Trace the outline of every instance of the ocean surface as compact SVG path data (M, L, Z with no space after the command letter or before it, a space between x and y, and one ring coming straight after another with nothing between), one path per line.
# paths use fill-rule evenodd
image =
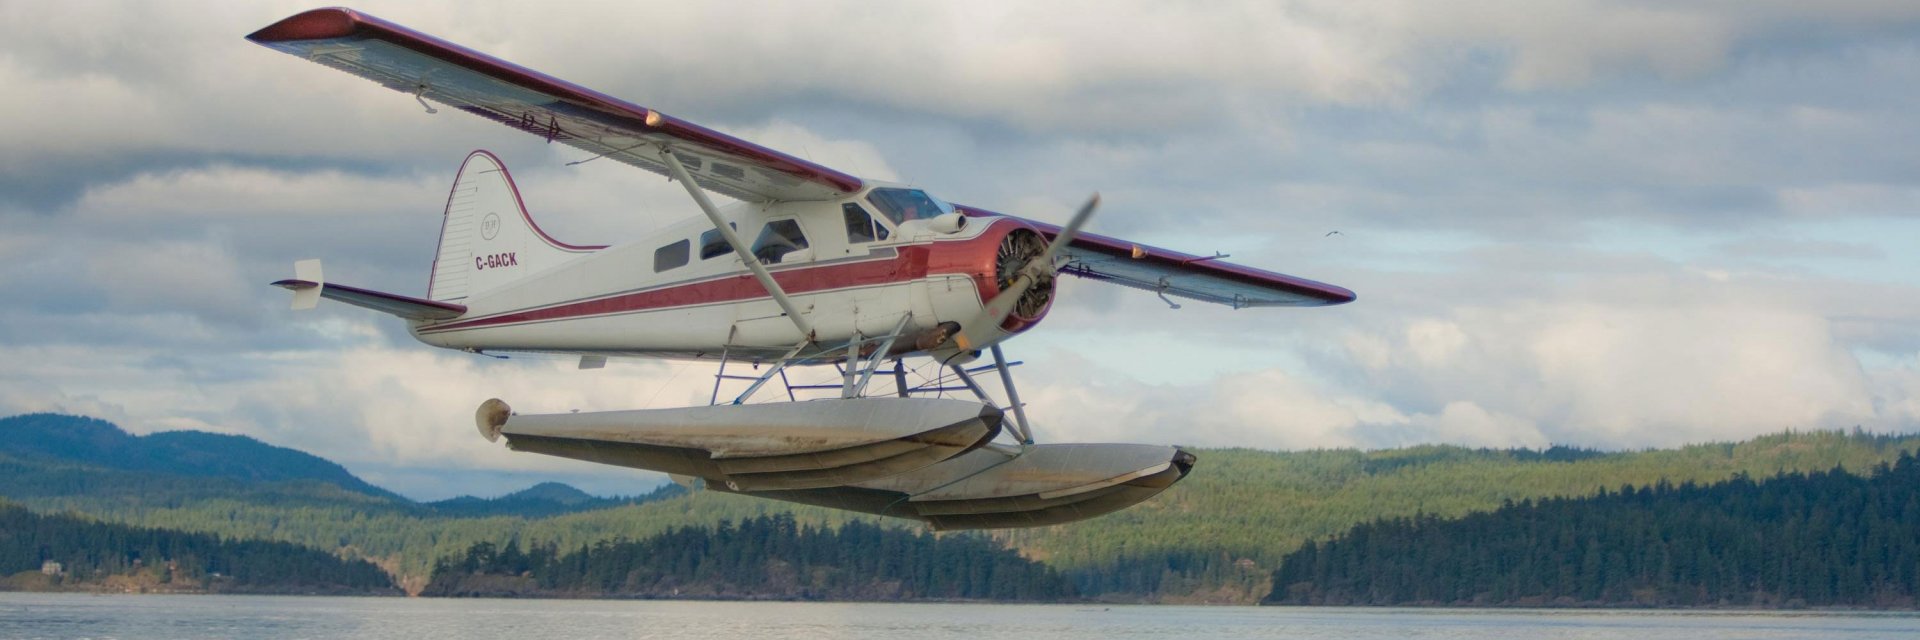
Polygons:
M1524 610L830 603L643 601L478 600L315 597L114 595L0 593L0 639L54 638L131 639L397 639L526 640L531 638L814 639L998 640L1005 639L1325 638L1330 639L1452 638L1691 640L1796 638L1920 639L1920 613L1597 611Z

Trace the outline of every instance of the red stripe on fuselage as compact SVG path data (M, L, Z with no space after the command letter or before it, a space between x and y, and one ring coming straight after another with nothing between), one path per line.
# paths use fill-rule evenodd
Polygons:
M991 280L977 270L982 261L976 259L954 259L959 256L977 254L976 246L984 246L989 270L994 249L1003 234L985 233L972 239L896 247L897 255L892 258L801 267L772 272L774 279L787 294L796 295L886 284L905 283L932 275L960 274L979 280ZM671 284L657 288L422 327L419 332L424 334L721 303L772 299L763 286L746 271L732 275L682 284Z

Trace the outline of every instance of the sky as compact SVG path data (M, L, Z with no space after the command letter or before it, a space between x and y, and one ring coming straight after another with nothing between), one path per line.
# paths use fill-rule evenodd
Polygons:
M895 2L457 3L365 1L354 8L860 176L914 183L952 201L1059 223L1092 191L1104 197L1092 231L1346 286L1359 301L1332 308L1235 310L1068 279L1047 322L1007 345L1040 439L1299 449L1445 443L1479 447L1664 447L1798 429L1920 430L1920 119L1920 5L1909 1L1639 1ZM430 116L409 96L243 41L242 35L312 6L285 2L0 2L0 347L0 415L48 410L107 418L136 433L187 428L241 434L320 455L407 496L497 495L542 480L564 480L601 494L641 493L660 475L507 451L475 434L472 408L496 396L525 411L608 410L705 404L712 366L633 359L588 372L561 358L494 359L429 348L410 339L399 320L334 303L296 314L273 282L301 258L324 258L329 281L422 295L448 185L469 150L492 149L511 169L532 213L554 237L577 244L620 243L698 213L682 190L655 176L558 145L449 110Z

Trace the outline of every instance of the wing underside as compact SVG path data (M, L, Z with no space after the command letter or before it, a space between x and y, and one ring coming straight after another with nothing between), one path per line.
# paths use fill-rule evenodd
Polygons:
M859 191L863 183L859 178L642 107L353 10L330 7L297 14L247 36L251 41L376 82L389 88L492 120L516 129L662 175L668 174L658 154L662 144L669 145L697 182L710 191L745 201L834 199Z
M1231 263L1214 256L1197 256L1094 234L1080 233L1068 246L1061 272L1165 295L1241 308L1283 306L1321 306L1343 304L1357 299L1353 292L1342 287ZM1059 226L1022 218L1050 240L1062 230ZM960 211L971 216L1005 216L988 210L962 206Z

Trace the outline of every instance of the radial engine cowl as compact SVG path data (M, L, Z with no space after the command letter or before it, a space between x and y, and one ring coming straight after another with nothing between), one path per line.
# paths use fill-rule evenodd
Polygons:
M995 280L1000 291L1006 289L1023 268L1032 262L1041 259L1047 248L1047 241L1041 234L1029 228L1023 227L1014 230L1003 238L998 248L995 263ZM1022 295L1003 326L1009 331L1019 331L1039 321L1047 313L1053 298L1055 277L1049 271Z

